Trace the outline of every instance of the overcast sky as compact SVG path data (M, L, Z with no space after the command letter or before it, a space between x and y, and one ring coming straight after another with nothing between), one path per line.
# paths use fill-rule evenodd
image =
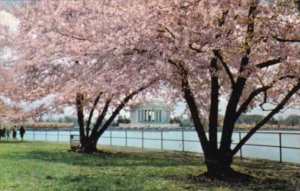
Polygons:
M10 31L12 32L16 31L18 23L19 23L17 19L12 15L4 11L0 10L0 24L4 25L9 26Z
M300 109L299 107L296 109L290 109L292 108L287 109L283 109L283 111L279 113L275 116L276 118L281 117L285 117L289 115L300 115ZM176 105L178 106L175 106L173 114L174 113L176 115L180 115L185 109L185 104L184 102L180 102ZM269 113L267 112L262 111L260 107L256 107L247 113L248 114L253 114L266 115ZM225 101L221 99L219 108L220 112L221 115L225 115L224 114L226 107L227 106Z

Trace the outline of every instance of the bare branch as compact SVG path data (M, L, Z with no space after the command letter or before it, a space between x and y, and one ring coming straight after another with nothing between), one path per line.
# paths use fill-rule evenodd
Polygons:
M283 60L282 56L281 58L280 56L279 58L266 61L256 65L256 67L260 68L260 69L274 65L275 65L282 62Z
M300 39L292 39L284 38L277 36L273 36L273 38L279 42L290 43L299 43L300 41Z
M264 112L266 110L263 109L263 105L267 103L268 97L267 91L263 91L264 95L264 98L262 103L258 105L260 106L260 109L261 107Z
M62 31L60 31L56 30L52 32L55 32L61 35L71 38L78 40L84 41L89 39L86 38L77 36L65 33L61 32Z
M96 121L96 122L92 131L92 136L96 136L95 135L100 127L104 119L107 112L113 96L111 98L107 99L103 108L101 114L100 113Z
M229 68L227 63L225 62L223 57L220 52L220 50L213 50L214 55L219 59L227 74L231 82L232 86L234 86L235 82L234 78Z
M225 24L226 18L229 12L228 8L227 10L224 10L222 14L222 17L218 19L218 26L221 27Z
M147 49L143 49L142 47L142 49L136 48L132 49L135 50L137 53L142 54L147 52Z
M245 112L249 105L253 100L255 97L261 93L264 93L264 101L260 106L265 103L267 102L267 90L271 89L274 85L276 83L282 80L287 79L293 79L296 77L292 75L286 75L288 76L283 76L275 80L268 85L266 85L255 90L249 95L248 99L245 100L245 102L243 102L238 110L237 109L236 115L237 119L241 114L243 112Z
M189 107L193 120L196 131L201 144L204 151L208 149L209 149L209 145L207 137L204 130L204 127L201 120L200 115L194 96L193 92L191 90L190 85L188 79L188 72L186 68L184 67L183 63L174 61L170 59L169 58L168 62L175 67L179 74L181 78L181 88L184 94L184 97Z
M99 92L99 93L96 98L91 109L88 120L86 126L86 135L88 136L89 133L91 120L93 116L94 111L99 101L100 97L103 93L104 92Z
M240 107L236 113L236 118L237 118L243 113L241 112L245 112L249 105L256 96L263 92L265 92L272 87L271 84L270 86L266 86L259 88L255 90L249 95L248 100L247 98L245 102L243 102L243 103Z
M85 37L83 37L79 36L66 33L62 32L58 30L52 30L52 31L61 35L64 36L75 39L81 41L87 41L96 42L100 42L98 41L97 40Z
M162 25L160 26L164 29L163 30L159 30L159 32L163 32L167 31L172 37L173 39L177 39L176 38L175 34L167 27Z
M253 128L249 131L246 135L236 146L232 151L232 155L235 155L240 149L251 137L255 132L259 129L268 121L277 113L279 112L290 99L290 98L300 90L300 82L298 82L288 93L276 107L263 119Z

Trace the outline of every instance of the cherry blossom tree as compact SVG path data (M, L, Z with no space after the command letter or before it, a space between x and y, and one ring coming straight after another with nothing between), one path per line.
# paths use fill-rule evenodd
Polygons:
M71 105L76 106L80 135L81 151L91 152L96 150L97 141L113 121L118 114L133 97L158 82L159 78L155 67L158 63L154 58L143 61L140 56L144 51L130 46L139 40L136 31L141 31L144 26L136 26L135 22L147 13L142 12L145 7L135 1L129 2L111 1L107 2L91 1L45 1L26 2L12 9L13 14L20 20L18 35L9 41L18 56L18 60L14 66L15 75L14 80L18 87L11 96L14 100L23 101L31 101L43 99L48 101L39 108L39 112L61 112L64 107ZM95 124L91 124L94 114L97 114Z
M172 86L180 90L189 108L203 150L208 171L207 174L213 176L231 176L235 174L231 168L233 157L258 129L285 107L299 104L300 74L299 45L300 35L300 16L295 1L276 1L272 3L258 0L232 1L209 0L191 1L175 1L167 3L157 1L156 7L160 7L156 19L159 26L156 32L148 42L142 42L151 49L160 49L163 60L168 63L171 69L165 76ZM255 107L260 107L269 113L258 123L236 144L232 144L232 137L236 122L241 114L249 111ZM219 140L217 135L220 99L226 99L226 105L221 136ZM208 136L206 135L200 113L205 113L209 121Z

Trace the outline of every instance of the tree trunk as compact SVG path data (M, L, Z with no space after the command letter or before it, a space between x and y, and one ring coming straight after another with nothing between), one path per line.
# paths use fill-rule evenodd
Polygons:
M225 178L229 177L233 174L233 170L231 169L231 165L233 160L233 156L228 152L220 152L219 150L215 151L213 150L212 152L211 150L206 153L205 154L205 163L207 168L207 172L206 175L213 178Z
M82 141L80 150L83 152L89 153L96 152L97 150L97 141L92 138L88 138L86 139L83 141Z

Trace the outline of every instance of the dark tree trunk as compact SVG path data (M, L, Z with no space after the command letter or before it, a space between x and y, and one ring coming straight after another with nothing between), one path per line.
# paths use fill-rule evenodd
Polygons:
M89 153L96 152L97 150L97 141L91 138L87 138L89 139L86 139L81 142L81 146L80 150L83 152Z
M77 117L79 127L80 137L80 142L82 143L85 139L86 138L84 130L84 118L83 107L82 103L84 99L83 94L79 93L77 93L76 97L76 101Z
M211 61L211 100L209 118L209 138L210 146L212 150L217 150L218 145L217 144L218 140L217 135L218 119L218 115L219 97L219 88L220 88L219 84L219 80L217 76L214 73L218 71L217 60L218 59L214 58Z
M221 152L218 150L210 150L205 153L205 163L207 168L207 172L206 175L210 177L218 178L227 177L231 175L233 171L231 168L232 160L233 162L233 157L230 153L226 152Z

